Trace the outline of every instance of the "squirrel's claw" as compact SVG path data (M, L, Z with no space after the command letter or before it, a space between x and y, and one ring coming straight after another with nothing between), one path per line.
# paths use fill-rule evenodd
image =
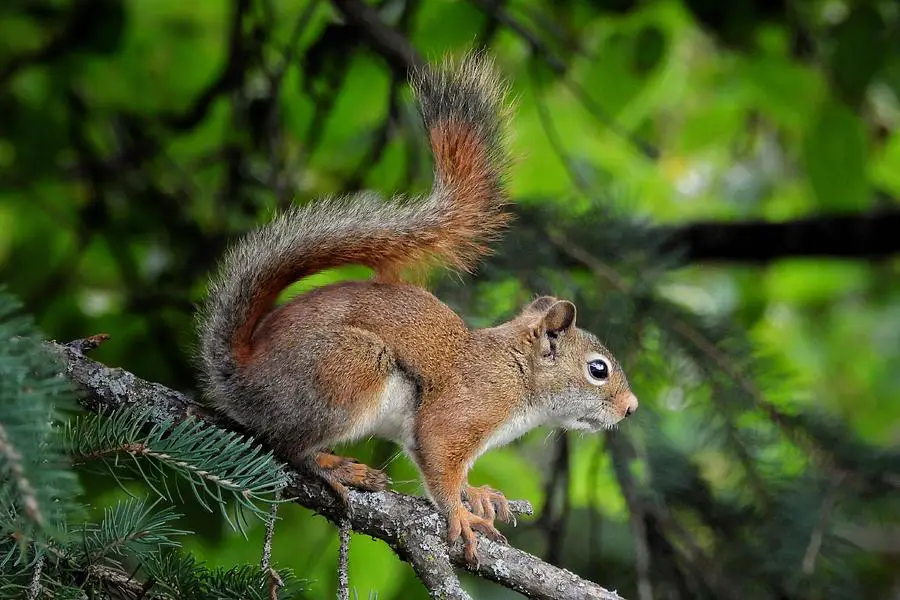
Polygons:
M486 485L481 487L467 486L463 489L463 498L469 502L472 511L476 516L483 517L492 524L497 517L503 522L515 524L516 520L509 508L509 502L502 493Z
M493 541L506 544L508 540L494 526L492 522L467 510L464 506L461 506L448 517L448 539L451 544L462 536L464 547L464 556L467 563L477 569L479 564L477 552L477 539L475 533L479 532Z
M323 479L335 493L346 510L348 517L352 515L352 509L349 499L349 488L354 488L366 491L380 491L386 489L391 482L387 475L382 471L370 467L352 458L339 456L327 453L319 453L311 466L313 472Z

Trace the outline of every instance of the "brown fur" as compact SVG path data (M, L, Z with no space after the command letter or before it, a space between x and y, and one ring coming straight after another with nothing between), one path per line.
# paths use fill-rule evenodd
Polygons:
M487 246L461 241L476 239L486 231L492 232L504 226L510 216L500 212L492 212L490 205L498 203L493 188L497 175L491 169L481 144L472 130L463 123L438 123L431 136L437 171L442 174L446 193L451 195L454 210L446 213L439 227L426 227L404 238L392 237L388 231L379 245L374 247L369 239L348 239L335 254L297 256L297 261L284 263L253 295L247 319L235 331L232 343L235 362L239 365L246 365L253 353L253 334L261 318L268 312L282 290L293 282L320 271L345 264L361 264L374 269L379 281L396 283L402 280L402 269L435 257L453 268L466 269L488 250Z
M632 412L637 404L620 367L595 337L575 326L576 311L573 304L549 296L536 299L511 321L489 329L471 330L453 311L425 289L402 281L401 273L418 263L436 261L457 269L470 269L506 222L504 178L506 157L502 142L505 90L484 58L475 56L415 75L414 81L435 159L435 185L430 195L416 202L397 200L385 203L368 194L295 208L242 240L226 256L201 319L202 356L207 393L216 406L249 429L291 464L319 475L345 500L350 487L379 491L389 483L385 474L353 460L325 452L331 445L377 434L398 441L418 466L429 495L448 519L450 540L463 537L467 559L477 561L475 531L501 540L494 518L511 519L507 503L500 491L468 485L467 471L481 453L541 425L594 430L612 425ZM317 289L274 307L279 292L293 281L324 269L351 263L367 265L377 272L374 281L338 283ZM603 381L591 379L589 363L599 361L609 369Z
M338 495L346 502L349 486L368 491L380 491L387 488L389 480L383 472L369 467L353 459L319 451L315 457L316 473L325 480Z

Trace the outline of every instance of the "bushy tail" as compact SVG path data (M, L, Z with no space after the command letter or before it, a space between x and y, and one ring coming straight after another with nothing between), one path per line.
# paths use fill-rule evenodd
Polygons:
M504 130L509 112L505 85L497 76L490 61L482 55L470 55L456 62L448 61L413 74L411 79L434 155L435 181L430 195L410 201L400 199L384 202L370 194L324 200L289 210L239 241L226 255L211 283L208 301L200 319L202 369L209 385L215 388L251 358L253 332L258 322L272 307L280 292L291 283L321 270L347 264L360 264L374 268L380 280L396 280L404 268L426 261L436 261L453 269L469 270L488 250L486 245L506 223L504 178L508 160L504 145Z

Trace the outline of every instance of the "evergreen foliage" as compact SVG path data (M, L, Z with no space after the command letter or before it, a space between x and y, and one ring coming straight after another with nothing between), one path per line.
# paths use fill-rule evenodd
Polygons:
M142 479L160 497L169 501L182 500L177 484L171 490L166 476L169 471L187 483L196 501L206 509L220 508L224 516L231 522L226 509L229 499L261 518L266 518L267 512L256 504L285 486L286 480L274 458L245 437L193 419L188 419L176 425L169 420L162 420L147 429L144 425L151 421L151 410L139 407L123 409L110 416L88 415L69 422L65 436L72 457L78 464L97 462L116 478L129 473ZM236 510L234 524L242 530L245 523L243 510Z
M0 514L5 516L1 524L5 534L27 539L53 529L62 516L71 511L79 491L77 480L68 467L63 448L56 431L62 412L72 407L71 392L66 381L58 376L60 366L44 352L31 320L19 312L19 303L4 290L0 290L0 431Z
M227 516L228 505L234 505L235 527L245 526L245 513L266 519L269 513L258 504L274 501L274 493L286 484L281 467L252 440L192 419L176 425L166 420L149 426L150 414L143 409L124 409L108 415L73 416L74 392L59 374L61 367L43 344L31 321L19 313L19 305L7 292L0 293L0 481L2 488L0 521L0 598L84 598L259 599L282 598L295 598L303 586L288 570L262 572L258 566L240 565L227 569L208 569L180 550L180 538L192 532L180 528L178 479L192 489L193 500L210 510L217 509ZM90 507L81 506L78 479L73 465L86 465L117 480L130 473L159 498L152 502L134 496L105 507L100 521L89 521Z
M173 598L188 600L205 600L212 598L227 600L271 600L270 587L273 582L269 573L260 573L258 568L247 565L225 569L220 568L211 570L197 564L193 557L184 553L168 552L162 556L160 560L147 567L147 575L156 582L155 586L159 591ZM302 582L295 578L290 571L279 572L278 598L297 598L303 587Z
M890 228L900 217L900 13L894 0L813 0L790 3L693 0L588 2L227 0L223 2L40 0L0 3L0 274L49 334L63 340L105 330L115 339L92 356L190 394L196 381L190 362L194 307L226 242L293 204L365 189L412 194L429 188L432 174L420 126L406 96L407 44L426 60L483 43L509 78L520 107L511 134L516 161L509 179L517 217L494 258L463 284L449 278L436 291L475 326L489 326L509 316L539 292L575 300L580 324L597 334L625 365L642 408L608 436L532 436L479 458L471 478L534 503L541 516L504 530L511 543L637 600L668 598L884 598L897 593L900 519L900 368L900 238ZM139 411L69 420L71 401L28 325L3 299L0 342L0 529L0 596L21 598L35 574L57 596L78 598L105 585L96 575L135 571L139 581L156 580L151 593L190 598L241 586L262 573L205 569L202 561L253 562L259 551L241 535L221 536L223 513L240 529L280 479L251 443L187 423L175 439L144 425ZM140 544L98 556L95 577L72 532L103 536L102 520L137 534L168 508L186 514L203 541L188 555L173 546L149 555ZM276 557L317 581L316 597L330 597L334 565L322 548L335 541L334 527L291 506L278 534L312 543L275 548ZM353 585L377 589L382 598L425 598L423 586L385 544L356 541L351 563ZM369 441L346 453L388 471L397 490L421 495L419 475L392 445ZM742 237L736 265L731 235L759 222L785 234L775 246L767 237ZM367 273L349 268L317 275L286 293ZM82 492L66 463L71 451L78 469L101 473ZM122 488L144 500L140 506L104 493L123 477ZM698 225L707 233L700 254L688 235ZM497 598L495 587L484 583L475 597ZM355 6L369 7L365 19L346 13ZM155 527L182 530L179 519ZM810 260L810 230L819 252ZM833 227L807 229L810 219Z

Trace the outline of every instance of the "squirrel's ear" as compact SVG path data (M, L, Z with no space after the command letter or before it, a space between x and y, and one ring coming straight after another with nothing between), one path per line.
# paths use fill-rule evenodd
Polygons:
M546 312L553 304L557 302L557 298L550 296L541 296L534 300L524 308L522 312L527 313L537 313L542 314Z
M547 310L543 317L543 325L546 332L552 334L559 334L569 330L574 327L576 315L576 308L574 304L568 301L562 300L554 302Z

